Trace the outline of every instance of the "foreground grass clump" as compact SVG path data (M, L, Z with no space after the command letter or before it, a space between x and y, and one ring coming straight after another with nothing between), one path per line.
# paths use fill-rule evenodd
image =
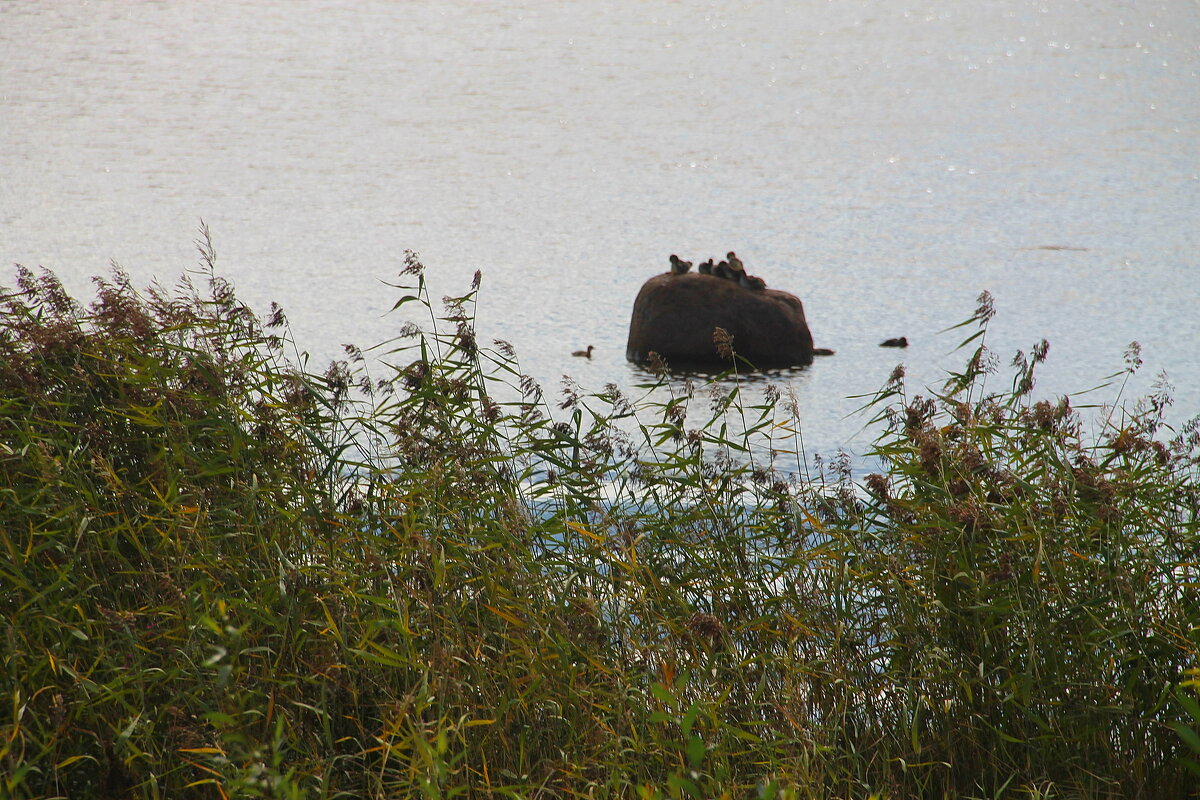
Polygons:
M22 270L0 304L0 596L5 636L0 752L4 797L407 797L412 796L1185 797L1192 785L1197 634L1198 503L1196 427L1165 439L1160 401L1103 412L1091 433L1070 405L1029 399L1042 347L1016 365L1012 389L990 393L983 306L973 356L939 396L908 398L900 374L875 398L882 470L857 487L843 464L808 475L791 398L744 403L736 376L707 387L661 382L650 401L627 398L614 385L592 395L567 382L554 402L526 378L508 345L476 341L469 294L433 313L416 257L409 256L398 306L428 314L377 353L393 371L377 380L357 349L322 375L304 374L285 359L282 315L262 325L223 282L140 296L119 273L83 309L51 277Z

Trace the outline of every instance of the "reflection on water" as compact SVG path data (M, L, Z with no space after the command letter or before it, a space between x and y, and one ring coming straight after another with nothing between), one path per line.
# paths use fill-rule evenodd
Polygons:
M966 358L941 330L969 316L980 290L992 290L1000 309L987 340L1004 359L1046 337L1052 347L1040 390L1077 391L1120 369L1126 343L1141 340L1147 363L1139 392L1164 368L1177 388L1176 420L1200 411L1199 308L1200 196L1200 19L1191 0L1125 6L1089 0L1065 4L1006 0L985 4L936 3L919 9L888 2L594 2L507 4L360 1L198 5L169 0L151 6L0 3L0 258L53 268L78 292L114 258L140 282L173 279L196 260L190 239L201 217L214 231L220 268L256 307L280 301L315 364L340 355L343 342L365 345L390 338L404 319L386 313L398 297L382 285L402 267L405 248L420 251L436 294L460 295L481 268L480 334L514 342L524 370L552 388L566 371L587 387L642 382L647 376L623 361L629 314L638 289L675 252L688 259L736 250L753 273L802 297L816 343L838 354L761 380L794 388L811 448L865 447L853 410L903 362L914 392ZM902 353L878 348L878 341L903 334L913 345ZM569 357L591 343L592 360Z
M696 382L729 381L737 380L743 384L754 385L760 384L791 383L803 380L812 367L806 366L757 370L744 369L736 371L730 370L715 370L708 368L671 367L668 373L659 373L639 364L628 363L629 383L634 385L656 383L663 374L673 380L689 380Z

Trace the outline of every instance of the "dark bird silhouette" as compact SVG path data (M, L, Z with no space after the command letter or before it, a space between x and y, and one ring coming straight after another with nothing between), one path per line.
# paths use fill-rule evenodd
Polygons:
M736 279L736 276L731 271L727 262L726 261L722 261L713 268L712 274L720 278L727 279Z
M697 267L697 271L701 274L712 275L714 267L713 259L709 258L707 261L700 263Z
M737 274L745 273L745 271L743 263L732 250L726 254L730 270Z
M739 285L745 288L757 291L765 290L766 286L766 282L761 277L749 275L743 272L738 279Z
M572 356L578 357L582 357L590 359L592 356L592 352L594 348L592 345L588 345L586 350L580 350L572 352Z
M674 254L670 254L671 271L675 274L683 274L689 271L693 263L689 261L684 261Z
M902 336L897 338L890 338L884 341L879 345L882 347L906 348L909 344L907 338Z

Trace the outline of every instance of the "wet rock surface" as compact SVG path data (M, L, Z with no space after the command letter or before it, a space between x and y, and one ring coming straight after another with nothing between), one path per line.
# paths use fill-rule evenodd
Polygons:
M805 365L813 362L813 342L799 298L788 292L771 289L756 290L740 286L735 281L698 273L676 274L667 273L653 277L643 285L635 301L631 319L626 354L628 360L641 363L648 360L650 352L658 352L671 367L725 367L731 363L720 356L713 339L714 330L719 327L732 334L734 351L753 365L761 368Z

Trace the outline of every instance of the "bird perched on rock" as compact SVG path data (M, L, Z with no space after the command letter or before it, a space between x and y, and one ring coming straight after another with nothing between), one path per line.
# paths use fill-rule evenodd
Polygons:
M707 261L700 263L697 267L697 271L701 274L712 275L714 267L713 259L709 258Z
M692 266L692 262L688 261L684 261L674 254L670 254L671 271L675 274L683 274L689 271Z
M727 252L727 258L730 269L736 274L740 274L745 272L743 263L736 255L733 251Z
M727 262L723 260L714 267L712 271L712 274L720 278L727 279L736 279L736 276L731 271Z
M890 338L884 341L879 345L882 347L906 348L909 344L907 338L902 336L897 338Z
M572 356L578 357L582 357L590 359L592 356L592 352L594 348L592 345L588 345L586 350L580 350L572 352Z
M738 278L739 285L745 288L758 291L764 290L766 286L765 280L760 277L749 275L742 271Z

